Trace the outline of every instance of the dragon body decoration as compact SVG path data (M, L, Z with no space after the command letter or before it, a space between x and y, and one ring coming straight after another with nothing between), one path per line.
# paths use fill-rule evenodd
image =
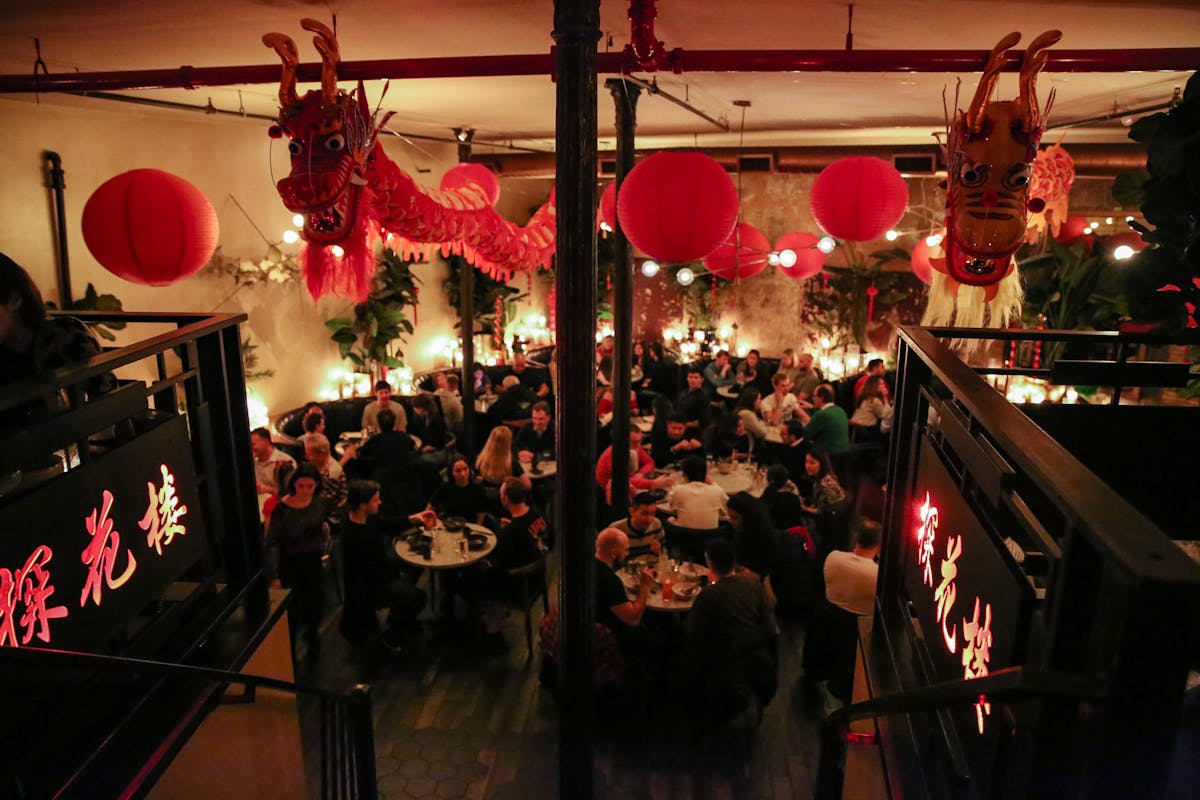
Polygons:
M991 102L1007 50L1019 42L1021 34L1014 32L1003 38L992 50L968 111L957 109L946 130L945 153L948 170L945 233L939 250L932 250L930 262L935 269L923 324L974 327L1005 327L1020 311L1023 295L1013 256L1025 239L1029 212L1042 212L1046 205L1044 198L1030 196L1030 183L1047 112L1038 105L1035 89L1036 76L1047 60L1047 49L1061 39L1060 31L1049 31L1037 37L1025 51L1021 65L1017 100Z
M391 115L370 111L361 81L352 93L337 88L338 43L332 31L317 20L303 19L300 26L316 34L313 41L322 58L322 88L298 97L295 80L299 59L295 41L281 33L264 34L263 43L277 52L283 63L278 124L271 127L272 138L288 137L292 171L276 185L286 208L304 216L300 260L309 292L315 300L326 294L345 295L361 303L368 295L375 268L374 245L383 233L399 239L398 249L407 255L426 254L440 243L443 253L456 252L494 278L506 280L514 273L548 266L554 251L555 219L553 196L522 228L502 218L492 206L496 198L476 182L457 180L455 188L429 189L421 186L388 157L376 139Z

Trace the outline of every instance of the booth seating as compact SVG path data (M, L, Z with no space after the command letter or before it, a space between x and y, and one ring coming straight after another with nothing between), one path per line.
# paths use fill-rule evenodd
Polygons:
M321 402L326 422L324 435L333 443L337 442L343 433L360 431L363 411L367 405L375 399L373 395ZM274 419L273 426L274 431L297 440L304 434L303 423L304 406L283 413ZM414 414L411 403L411 397L393 394L392 402L397 403L404 409L407 419L411 420ZM276 445L294 457L303 458L303 452L291 452L297 447L286 443Z

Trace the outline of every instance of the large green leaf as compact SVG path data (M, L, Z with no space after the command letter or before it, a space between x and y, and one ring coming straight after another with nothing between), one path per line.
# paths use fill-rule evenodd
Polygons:
M352 325L352 321L348 318L342 317L337 317L326 320L324 324L329 329L335 331L341 329L348 328Z

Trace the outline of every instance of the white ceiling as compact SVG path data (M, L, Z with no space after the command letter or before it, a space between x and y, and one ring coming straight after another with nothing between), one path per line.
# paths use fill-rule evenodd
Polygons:
M263 32L280 31L296 39L304 62L317 60L308 34L298 26L303 15L328 21L335 12L343 60L357 60L549 52L553 0L44 0L5 0L0 30L0 73L30 74L34 59L33 37L39 37L42 56L52 73L276 63L274 55L259 42ZM638 148L697 144L701 146L928 144L943 122L942 89L954 93L954 74L691 73L657 75L661 87L690 101L711 116L728 118L733 130L727 134L661 98L643 96L638 109ZM1010 30L1022 30L1026 42L1047 28L1063 30L1062 49L1197 47L1200 43L1200 0L855 0L854 49L987 49ZM548 77L395 81L384 106L397 112L393 129L446 137L452 127L475 128L477 142L508 142L553 149L555 87ZM742 0L659 0L657 34L669 49L839 49L845 45L847 3L831 0ZM1057 90L1051 124L1167 101L1189 72L1127 74L1044 74L1039 83L1040 95ZM254 86L137 92L142 96L216 107L265 114L275 113L276 86ZM617 51L629 40L626 1L602 0L602 26ZM1115 122L1071 128L1068 142L1127 142L1125 128ZM602 147L611 146L613 109L601 75L599 116ZM1015 75L1001 78L999 97L1015 95ZM976 75L963 75L963 94L973 93ZM733 100L750 100L743 123ZM382 81L368 87L372 101L379 96ZM610 49L606 34L599 49Z

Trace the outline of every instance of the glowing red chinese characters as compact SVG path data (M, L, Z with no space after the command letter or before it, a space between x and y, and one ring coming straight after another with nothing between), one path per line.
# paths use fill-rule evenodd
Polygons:
M139 527L147 532L147 544L155 549L161 557L163 546L169 546L176 534L187 535L186 527L178 522L179 518L187 513L187 506L179 506L179 500L175 493L174 478L165 464L160 466L162 477L162 486L156 489L153 483L147 482L149 503L144 516L139 522Z
M90 591L93 601L98 607L101 603L102 582L110 589L117 589L126 583L136 570L137 562L132 552L129 552L126 566L120 577L114 579L112 575L120 547L120 533L114 530L114 525L109 515L113 502L113 495L105 489L102 496L102 505L99 513L95 508L85 520L85 526L92 539L81 555L82 562L90 568L80 598L80 607L84 606Z
M928 491L920 511L921 525L917 529L918 559L923 568L923 582L932 589L933 579L931 562L933 553L933 543L938 525L938 510L936 506L931 505Z
M956 598L956 589L955 580L957 576L957 567L956 562L962 551L962 536L948 538L947 544L947 557L942 561L941 568L942 579L935 592L935 599L937 603L936 620L942 623L943 639L949 652L955 654L957 645L956 626L947 631L946 625Z
M67 617L69 612L65 606L49 606L48 602L55 590L50 583L51 575L47 567L54 554L49 547L42 545L35 549L23 567L15 572L5 568L0 568L0 646L15 647L29 643L35 633L42 642L49 643L51 639L49 620ZM18 642L17 624L24 628Z
M965 679L987 676L990 657L990 649L993 641L991 630L992 611L990 602L985 605L984 620L980 623L980 598L976 596L972 620L963 619L963 630L965 641L962 657ZM984 695L980 695L975 705L979 732L984 732L984 717L990 714L990 704Z

